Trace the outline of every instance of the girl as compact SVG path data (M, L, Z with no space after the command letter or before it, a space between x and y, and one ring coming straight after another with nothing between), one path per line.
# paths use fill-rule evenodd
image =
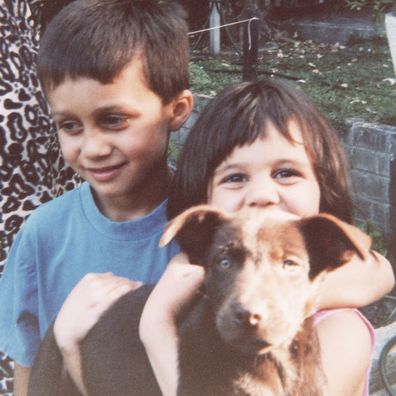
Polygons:
M209 203L220 209L233 212L245 207L258 207L268 211L285 211L301 216L308 216L326 211L350 223L352 219L352 209L347 172L347 164L335 132L307 98L299 92L278 83L266 81L233 85L213 100L202 113L189 135L180 158L169 199L168 213L171 218L195 204ZM343 307L365 305L379 298L393 287L394 278L388 261L373 251L371 259L364 263L356 256L346 265L331 273L323 283L319 305L320 310L332 308L317 315L317 326L321 345L323 366L327 377L331 395L357 395L368 394L367 382L373 344L373 330L366 320L355 309L333 309ZM177 354L176 317L181 308L197 289L202 279L202 268L187 264L185 257L179 255L168 268L147 303L140 323L140 334L164 394L173 396L176 392L177 376Z

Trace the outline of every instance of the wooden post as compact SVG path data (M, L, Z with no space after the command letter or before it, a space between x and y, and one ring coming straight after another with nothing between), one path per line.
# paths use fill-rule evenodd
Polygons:
M258 75L257 66L258 68L258 29L259 19L253 19L244 25L243 46L243 81L251 81L257 79ZM248 15L248 18L259 18L259 14L257 10L253 7L249 7L247 15Z
M219 55L221 46L220 37L220 29L218 28L216 29L210 30L209 35L209 51L211 55ZM215 0L209 2L210 17L209 18L209 27L212 28L220 25L220 14L216 3L218 2Z

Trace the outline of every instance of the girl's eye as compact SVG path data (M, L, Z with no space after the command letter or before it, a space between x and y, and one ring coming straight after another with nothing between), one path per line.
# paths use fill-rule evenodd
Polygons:
M288 168L283 168L285 169L280 169L273 173L273 178L277 179L283 182L290 182L294 181L294 178L296 178L300 176L300 173L294 169Z
M224 183L229 183L229 184L233 183L237 184L238 183L242 183L248 180L247 176L245 174L239 173L234 173L236 174L231 174L224 177L221 181L222 185Z
M102 118L101 122L106 128L117 130L126 128L129 125L128 120L128 116L119 114L109 114L107 115L106 115Z
M232 264L230 259L228 258L222 258L218 260L217 264L219 268L223 270L227 270L227 269L231 268Z
M61 131L67 134L72 135L77 134L82 130L82 126L80 122L73 120L67 120L57 123L57 127L58 131Z
M285 270L290 272L293 271L297 270L300 266L300 265L297 261L289 259L285 259L282 264L282 268Z

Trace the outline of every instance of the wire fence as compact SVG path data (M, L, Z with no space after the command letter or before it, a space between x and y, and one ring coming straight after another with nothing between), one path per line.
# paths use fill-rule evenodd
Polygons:
M234 52L243 58L243 80L251 80L257 78L258 51L259 35L260 27L263 23L262 13L255 2L251 0L243 2L243 6L239 8L235 8L235 2L220 0L214 0L209 2L209 8L207 18L203 25L200 29L189 32L189 36L191 38L191 49L196 50L203 41L206 34L206 44L208 41L208 36L212 35L216 32L219 47L221 47L221 43L224 42L234 50ZM215 12L218 13L220 24L213 26L210 23L210 18ZM224 34L220 35L221 30Z

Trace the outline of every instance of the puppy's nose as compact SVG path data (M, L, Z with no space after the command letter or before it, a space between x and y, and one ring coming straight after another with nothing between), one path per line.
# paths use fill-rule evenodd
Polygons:
M262 319L262 315L256 310L251 310L245 307L244 307L240 304L234 304L233 307L233 312L234 316L240 324L246 327L256 327Z

